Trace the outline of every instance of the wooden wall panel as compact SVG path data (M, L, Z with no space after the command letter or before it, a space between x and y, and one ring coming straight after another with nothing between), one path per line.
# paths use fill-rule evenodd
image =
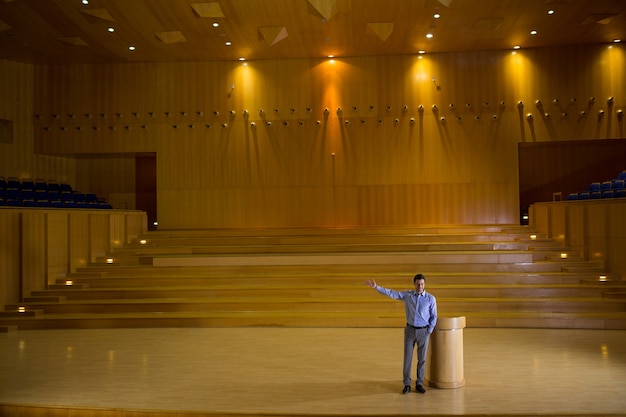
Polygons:
M67 267L67 273L75 272L77 268L85 267L91 261L90 246L90 233L92 232L90 228L90 212L78 210L70 213L68 219L69 223L68 256L69 263Z
M21 275L15 278L21 281L21 287L20 300L29 295L31 291L45 289L48 282L48 241L47 214L43 211L29 211L21 214L21 257L17 259L21 264ZM62 233L57 239L63 239L67 235ZM13 277L3 277L3 279L10 279ZM67 258L63 257L61 261Z
M35 125L37 149L50 154L89 154L93 160L120 153L155 152L157 156L157 208L160 228L269 227L349 225L353 226L470 223L518 223L519 215L517 143L585 139L615 138L624 131L615 111L624 107L625 87L623 79L612 74L624 72L624 46L594 45L569 48L377 57L271 61L151 64L118 64L99 66L56 66L36 68L36 108L43 114L61 114L59 119L44 118ZM105 178L114 177L106 164L88 162L90 170L78 163L90 184L102 184ZM89 131L75 129L79 123L88 123L63 116L79 108L108 117L92 117ZM112 182L117 204L131 204L133 190L126 190L123 175ZM109 160L114 169L130 175L131 169L122 161ZM59 130L64 123L72 129Z
M3 305L17 303L20 299L20 284L19 279L21 271L20 261L21 243L20 227L21 223L19 211L10 209L1 209L0 214L0 301Z
M46 271L46 284L55 284L57 279L64 277L70 272L70 242L71 238L70 231L70 213L67 211L49 211L46 215L46 247L47 251L45 267Z

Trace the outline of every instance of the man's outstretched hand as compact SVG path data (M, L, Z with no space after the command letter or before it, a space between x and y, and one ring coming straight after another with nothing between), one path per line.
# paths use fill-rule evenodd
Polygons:
M377 285L375 280L366 280L366 284L372 288L376 288Z

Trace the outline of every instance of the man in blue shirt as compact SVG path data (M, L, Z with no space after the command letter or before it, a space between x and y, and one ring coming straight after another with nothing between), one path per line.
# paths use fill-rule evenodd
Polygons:
M396 300L404 301L407 322L404 333L404 355L403 378L404 386L403 395L411 391L411 368L414 346L417 345L417 370L416 391L423 394L425 390L423 386L426 356L430 334L434 330L437 320L437 313L436 298L425 290L425 278L423 274L416 274L413 280L415 289L401 292L378 286L374 280L367 280L366 284L380 293Z

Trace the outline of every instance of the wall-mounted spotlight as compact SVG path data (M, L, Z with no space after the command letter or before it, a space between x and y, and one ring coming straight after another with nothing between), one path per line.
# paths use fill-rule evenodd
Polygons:
M618 120L619 121L621 122L623 118L623 111L624 110L620 109L616 111L616 115Z
M289 126L289 122L287 121L283 121L283 125L285 126Z
M98 131L101 129L97 126L93 126L92 128L94 131Z
M457 122L461 122L462 120L462 118L459 114L457 117Z
M595 101L595 97L590 97L588 101L588 105L590 106L594 105Z
M369 105L369 110L372 111L376 108L375 107L374 105Z
M350 121L349 120L345 120L344 123L346 126L350 124Z
M148 112L148 115L152 117L154 117L154 112ZM101 114L102 117L106 117L106 115L103 115Z
M556 105L560 104L559 103L559 99L558 98L554 98L553 100L553 104Z
M343 113L343 111L341 107L338 107L336 113L338 117L341 117Z
M133 116L137 118L138 116L139 118L139 114L140 113L136 112L131 113L133 114Z
M501 106L499 107L503 109L507 106L506 105L505 101L501 101L499 105Z
M387 105L386 107L386 111L388 112L391 111L392 107L391 105Z
M181 116L186 116L187 113L184 111L182 111L180 112Z
M264 110L262 109L260 109L259 112L260 115L263 115L264 114Z
M329 110L330 109L326 108L323 110L324 115L328 115L329 114Z
M205 128L211 128L211 125L209 124L205 124Z
M321 121L320 120L316 120L316 122L315 122L317 126L321 125Z
M377 122L380 126L383 122L383 120L382 119L378 119Z
M115 126L109 126L109 129L113 131L117 129L116 128Z
M526 116L526 118L529 122L533 120L533 115L530 113L529 112Z
M421 115L424 111L424 106L420 104L418 107L418 111Z
M164 114L167 118L168 117L170 116L170 112L164 112Z
M253 128L257 125L256 124L255 122L251 122L250 125L251 128Z
M477 121L481 120L480 119L480 115L475 115L474 119Z
M447 123L446 122L445 116L444 118L443 116L440 118L440 122L443 124Z
M298 121L298 123L301 127L302 126L304 125L304 121L300 121L302 120Z
M365 125L366 123L367 122L363 119L360 120L361 125Z
M59 130L65 131L68 129L64 126L63 126L59 128L61 129Z
M141 128L145 130L146 128L147 130L147 126L145 125L141 125Z
M538 99L535 101L535 105L538 107L542 106L542 103L540 99Z
M519 110L522 110L524 107L523 101L519 100L521 101L518 101L517 106Z
M248 110L244 109L243 111L243 115L244 117L248 117L249 115L249 114Z
M189 123L188 128L193 129L194 128L194 124L190 124Z
M202 111L198 111L196 112L197 116L203 116L203 112Z
M572 104L576 103L577 99L575 98L571 98L570 101L571 105Z
M410 123L411 125L415 124L415 118L411 117L413 118L410 118Z
M432 106L432 110L433 112L437 112L438 110L438 108L436 104L433 104Z
M397 118L395 119L394 120L394 124L396 124L396 125L401 121Z
M82 127L81 126L77 126L76 129L76 130L81 131L82 131Z
M312 110L312 108L310 107L306 107L306 111L310 113Z
M584 111L580 111L579 114L579 119L581 119L585 117L586 116L586 112L583 110Z
M402 111L406 113L408 110L408 105L404 105L402 109Z
M273 122L269 121L265 124L269 127L271 127L272 123Z
M565 119L566 117L567 119L568 113L566 112L562 112L561 115L561 117Z
M230 116L234 116L236 115L236 111L234 110L230 110L229 112Z
M450 103L452 104L448 104L450 105L448 106L450 110L454 110L455 107L453 103Z
M51 117L55 119L59 119L60 116L57 114L52 114Z
M279 109L277 108L275 108L274 111L277 115L279 113Z
M357 106L353 106L352 108L355 113L358 109Z
M226 123L222 123L222 125L220 125L224 128L227 128L228 126L228 124Z
M550 114L551 113L546 113L548 112L544 113L543 117L546 119L549 119L551 117Z
M213 112L214 116L219 116L219 110L218 112L217 110Z
M604 116L604 110L599 110L598 113L598 120L602 120Z
M614 103L614 97L609 97L607 100L607 104L608 106L612 106Z
M179 128L178 127L178 125L175 124L171 126L174 128L175 129Z
M115 114L118 118L122 118L123 116L123 114L121 113L117 113Z
M69 118L73 118L73 119L77 117L73 114L71 113L69 114L68 115Z

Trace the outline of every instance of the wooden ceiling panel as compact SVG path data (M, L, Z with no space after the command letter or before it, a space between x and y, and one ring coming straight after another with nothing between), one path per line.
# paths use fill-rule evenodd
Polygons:
M351 56L414 54L421 50L431 53L478 50L508 49L517 44L525 48L611 42L614 38L626 39L626 1L620 0L366 0L132 0L91 0L87 6L79 0L20 0L0 3L0 59L40 63L159 62L222 60L236 60L241 57L251 60L303 58L321 58L328 55ZM81 39L85 45L81 46L57 39ZM283 28L274 35L271 29L260 35L259 28ZM554 16L546 14L549 7L555 10ZM128 45L136 45L136 51L128 51ZM114 34L107 31L108 25L115 28ZM530 35L530 29L537 29L538 35ZM433 17L436 11L442 15L438 20ZM434 35L433 39L425 39L428 32Z

